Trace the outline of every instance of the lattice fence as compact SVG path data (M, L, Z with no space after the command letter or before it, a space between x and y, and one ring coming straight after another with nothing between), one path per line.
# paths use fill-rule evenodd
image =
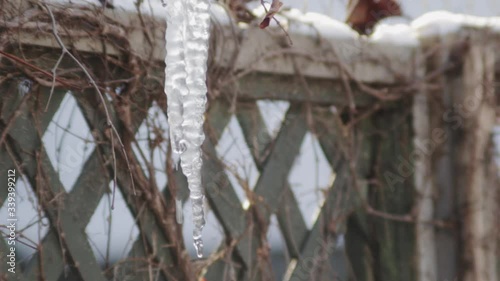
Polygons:
M486 180L476 184L494 199L498 178L481 169L491 167L492 157L479 160L465 151L472 146L482 156L493 146L488 141L495 116L476 113L495 111L495 74L493 50L482 33L474 40L462 34L440 53L431 47L427 58L413 49L394 60L395 65L406 65L403 72L384 67L392 81L372 77L364 72L369 82L346 76L341 67L335 68L335 79L302 75L297 60L284 61L295 73L271 73L258 64L255 70L232 69L211 62L209 106L206 114L203 177L207 200L223 230L222 244L215 252L200 260L192 259L186 250L181 227L176 221L175 197L187 198L186 182L181 172L173 170L169 150L164 150L165 170L168 180L166 187L158 186L153 167L137 149L137 130L146 121L151 107L165 113L162 62L150 58L146 59L130 51L129 42L106 29L93 19L87 19L83 34L66 32L68 42L77 42L89 34L102 36L103 44L94 50L87 45L69 44L70 50L89 72L104 95L100 96L80 66L67 55L61 59L60 49L48 47L48 43L29 44L26 34L16 36L14 28L1 50L12 57L2 56L0 68L0 179L2 186L8 181L8 170L16 170L16 181L26 180L36 196L39 212L48 218L48 232L35 247L35 254L11 275L5 254L9 252L8 240L0 240L0 278L7 280L219 280L276 280L268 238L271 217L275 215L285 243L286 271L280 278L290 280L421 280L427 272L451 279L459 275L458 261L433 271L422 243L435 243L438 259L459 259L460 254L444 247L444 242L458 243L457 234L468 232L457 225L463 222L457 215L462 213L448 206L464 201L447 196L435 201L440 210L433 212L431 182L444 175L440 169L456 168L436 190L468 194L473 191L459 184L481 176ZM43 143L43 136L68 94L74 99L91 133L94 146L69 192L61 182L59 173ZM122 195L140 233L125 258L113 264L98 264L85 230L101 199L109 195L114 184ZM322 191L325 199L312 227L308 228L300 209L301 195L294 192L288 179L307 133L314 135L335 176L333 184ZM456 144L449 139L438 143L434 152L415 155L419 148L416 140L433 140L434 128L453 128L453 124L440 119L448 107L441 97L444 85L456 90L455 102L477 92L485 101L464 121L465 125L452 138L466 141ZM215 149L233 115L237 119L252 161L260 174L254 187L240 177L236 187L229 178L230 169ZM270 134L257 100L285 100L290 104L276 136ZM32 22L39 22L45 36L53 36L46 10L36 8L23 13ZM159 130L148 141L148 154L160 146L167 147L166 132ZM71 18L83 16L53 6L57 21L71 29ZM464 154L464 159L444 165L441 158L447 145ZM346 237L342 255L334 255L340 237ZM7 203L8 189L0 188L0 206ZM107 111L119 134L121 143L107 121ZM52 80L49 71L58 63L58 79ZM237 189L243 189L248 202L241 202ZM227 42L215 42L216 54ZM428 237L429 230L441 234L438 238ZM485 125L484 130L475 131L477 122ZM23 240L23 231L17 231L18 242ZM457 187L450 183L454 177L458 178ZM464 168L464 162L479 168ZM410 71L406 66L419 61ZM120 25L106 17L106 23ZM469 43L472 49L458 49ZM293 37L299 44L304 37ZM461 52L462 59L457 59L457 50ZM108 53L107 44L115 48Z

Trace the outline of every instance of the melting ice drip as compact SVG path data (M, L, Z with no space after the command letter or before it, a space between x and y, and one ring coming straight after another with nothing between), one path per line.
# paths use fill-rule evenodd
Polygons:
M192 206L193 220L194 227L193 232L194 245L196 249L198 257L202 257L203 244L201 232L205 224L203 205L204 194L201 183L202 152L201 147L205 137L203 127L207 88L205 83L207 66L210 18L209 11L209 0L168 0L167 5L166 56L165 60L166 66L165 91L168 102L168 116L170 131L170 140L173 152L174 162L177 168L179 160L184 174L187 178ZM179 205L176 212L182 211Z

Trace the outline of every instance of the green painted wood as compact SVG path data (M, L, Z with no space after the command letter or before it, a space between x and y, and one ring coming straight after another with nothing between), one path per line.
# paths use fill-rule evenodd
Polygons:
M102 163L102 155L95 149L89 157L82 168L82 172L75 183L65 203L66 208L65 212L78 214L79 222L81 223L80 227L84 229L90 220L102 197L108 189L108 185L111 177L107 175L100 177L94 175L101 174L104 169ZM45 273L49 272L56 275L64 270L64 264L61 254L60 241L57 239L58 235L56 229L50 229L42 244L43 249L51 251L43 254L52 261L51 263L43 263ZM25 270L28 278L34 280L39 273L40 261L39 253L36 253L31 259ZM134 131L137 130L145 115L145 111L141 110L133 116L133 121ZM150 103L145 99L136 105L139 107L148 107ZM85 203L86 208L81 208L82 199ZM81 233L86 240L86 233ZM48 258L41 258L45 261Z
M13 112L15 107L15 101L17 94L16 83L12 82L9 83L5 82L0 85L0 91L4 94L0 102L0 107L2 110L0 116L0 136L4 132L6 124ZM7 142L0 146L0 182L6 187L0 188L0 208L2 207L8 196L7 182L9 169L15 169L16 167L13 160L7 151L7 146L11 147L7 139ZM4 253L8 253L11 246L6 243L3 238L0 241L0 260L0 280L9 278L9 280L23 280L23 276L19 264L17 264L16 275L8 272L7 258ZM16 182L19 177L21 171L16 170ZM5 233L7 229L2 229L0 233Z
M296 77L285 75L263 74L253 73L237 79L236 84L229 84L222 88L222 92L231 97L236 94L237 99L242 101L247 100L269 99L274 100L286 100L292 102L309 102L321 104L333 105L334 104L340 108L349 106L343 82L338 80L312 78L306 77L305 79L308 84L309 91L304 90L302 81ZM359 107L366 106L374 103L376 99L364 93L353 83L351 83L355 104Z
M373 272L372 265L373 257L370 252L370 244L368 232L366 224L367 216L363 208L359 199L358 194L353 194L356 199L349 208L349 212L355 210L344 221L340 222L341 228L345 229L345 252L344 257L348 262L348 268L340 268L336 267L335 271L345 271L350 273L352 280L373 280ZM315 125L317 132L320 145L328 161L332 167L337 167L341 161L345 161L345 154L348 150L347 140L348 134L345 128L339 125L340 117L335 115L328 107L316 107L314 111ZM356 150L357 158L355 162L357 176L359 177L358 184L364 192L367 184L363 184L363 178L369 178L374 160L372 142L370 134L373 134L373 124L369 118L362 121L356 126L352 128L354 133L353 139L356 143Z
M360 194L356 194L357 199L355 203L359 207L347 218L345 238L345 247L350 266L350 270L351 279L358 280L373 280L373 256L370 251L370 232L368 228L368 224L369 218L364 209L360 198ZM362 193L362 200L366 200L366 196L368 185L365 180L372 177L375 158L371 135L374 132L373 123L370 119L364 119L355 129L355 136L357 144L357 149L356 172L359 178L358 183Z
M173 273L174 277L179 271L175 268L176 264L172 255L173 247L167 245L173 245L167 239L160 224L161 219L156 217L152 210L148 208L149 204L144 198L133 195L132 185L130 181L130 176L126 162L119 147L115 147L117 160L117 169L116 173L118 182L118 186L128 204L129 209L138 222L139 229L146 239L150 246L154 248L153 252L157 253L157 258L165 263L165 271ZM84 114L91 129L99 128L105 118L104 114L100 111L96 111L98 101L86 95L79 95L77 98L78 103ZM104 155L111 158L111 151L109 145L98 145ZM129 158L130 163L138 163L134 156L132 159ZM136 190L147 189L147 187L136 186ZM112 167L108 167L110 176L113 174ZM173 243L174 247L178 247L178 243ZM142 170L141 172L143 178L146 178ZM136 127L141 123L138 121Z
M410 213L413 206L414 194L411 160L409 156L412 150L411 122L409 117L403 118L405 111L409 109L407 104L402 103L399 109L381 112L374 117L376 129L384 133L374 136L372 140L375 146L375 150L380 152L374 165L380 172L376 175L380 185L376 186L370 186L368 197L371 206L378 210L397 215L405 215ZM416 276L414 267L415 243L415 225L408 223L395 221L371 215L366 226L370 230L371 244L371 251L374 263L374 280L392 281L401 280L414 281Z
M279 209L279 204L285 193L285 189L288 184L288 175L295 159L299 151L304 137L307 131L307 126L304 116L304 109L302 105L298 104L292 104L287 113L280 131L277 136L271 151L254 189L254 197L250 199L251 205L248 210L252 216L252 224L255 228L255 236L261 243L256 243L252 244L253 252L257 252L260 247L266 247L266 245L261 245L265 240L261 234L266 232L270 222L270 216ZM256 264L256 269L247 273L247 278L251 280L262 280L268 278L270 268L266 260L261 259Z
M216 157L210 156L204 159L204 167L202 173L205 183L206 195L211 207L222 226L229 240L236 239L242 239L238 245L238 252L244 262L247 266L251 266L254 257L250 247L252 240L248 240L248 231L247 226L249 225L247 216L235 191L228 178L223 165ZM203 145L206 155L216 155L215 147L208 138Z
M272 136L268 133L267 126L257 105L256 101L249 101L247 102L238 102L237 105L236 115L240 126L243 132L244 137L255 163L260 171L268 155L273 141Z
M329 260L334 251L335 241L334 230L337 223L341 223L344 219L352 205L352 200L353 196L350 184L351 176L349 172L347 162L338 168L335 180L329 191L318 218L315 223L301 249L301 256L289 277L286 281L319 280L328 280L323 276L335 277L335 272L326 272L324 266Z
M157 256L156 258L163 261L165 270L176 278L183 278L179 276L181 273L176 261L180 257L175 255L175 248L181 247L180 243L183 243L181 238L175 241L169 241L164 232L160 223L164 223L164 221L159 223L156 215L149 207L148 202L140 198L134 198L132 188L131 190L130 176L127 171L127 167L123 158L119 158L120 162L117 166L117 174L118 186L123 194L129 208L132 214L138 223L141 233ZM167 227L177 227L174 221Z
M255 187L254 191L258 199L256 207L259 218L263 222L268 225L271 214L276 212L283 197L285 187L287 184L288 176L295 159L299 152L304 137L307 131L307 125L303 106L298 104L292 104L289 109L284 120L283 125L275 140L274 145Z
M64 193L64 188L58 179L58 175L52 166L48 157L45 152L41 152L41 157L37 160L38 170L31 171L27 169L31 185L40 190L41 189L52 195L45 202L39 202L44 208L46 214L51 222L52 227L57 229L59 236L60 243L65 244L65 249L75 262L74 266L79 269L80 274L84 280L105 280L97 263L89 243L85 234L85 226L78 215L78 210L85 209L86 205L79 204L71 206L66 193ZM55 199L57 197L60 202L65 202L64 208L58 204L55 206L45 203ZM38 173L43 173L47 178L48 182L44 181L38 183L37 178ZM45 256L44 260L52 258L49 256ZM77 201L81 203L81 198Z
M346 254L349 260L350 276L351 280L374 280L373 271L373 256L371 253L370 245L371 241L369 233L366 228L367 224L367 216L362 211L358 211L348 217L347 222L347 228L345 236Z
M224 168L216 156L215 147L230 119L229 105L218 101L213 103L209 110L206 128L208 137L204 146L205 160L203 176L207 186L207 197L225 231L228 240L238 239L240 241L232 258L236 261L243 260L243 270L248 272L247 277L258 276L258 268L255 263L257 247L261 246L258 235L261 230L265 228L271 214L276 213L291 256L299 259L299 266L306 261L311 250L318 250L325 240L332 242L333 237L323 236L325 224L318 220L316 228L309 233L301 216L296 199L291 191L287 182L288 174L294 159L299 152L302 140L307 130L306 118L299 105L293 105L277 138L273 141L267 132L262 117L255 106L254 99L243 92L238 97L237 116L261 176L255 190L262 202L248 212L243 209L225 173ZM100 159L95 155L98 151L101 157L108 159L111 151L107 145L100 145L88 161L89 165L85 167L77 185L71 193L63 196L63 200L67 201L73 214L81 210L76 203L78 198L86 198L90 203L82 211L82 218L73 225L85 225L106 189L107 181L103 179L92 179L92 175L101 174L106 170L109 178L109 167L100 166ZM140 226L143 236L139 238L129 256L139 257L147 253L146 248L152 245L169 245L162 229L158 225L158 216L149 210L142 200L131 195L129 176L123 158L119 158L119 186L127 199L133 214L139 214L142 207L148 210L140 217ZM270 80L263 76L256 93L261 97L280 98L284 96L293 101L309 100L315 103L328 104L334 102L345 103L344 96L338 87L332 87L334 94L315 90L312 98L300 93L301 85L293 85L289 80L275 77ZM330 164L339 171L340 155L339 133L327 120L326 131L315 129ZM90 101L80 95L80 103L92 128L97 130L100 138L104 137L101 131L104 118L100 111L99 101ZM154 250L159 253L155 260L164 260L170 270L175 271L175 262L172 258L172 253L168 247L159 247ZM51 232L46 239L48 244L53 256L58 256L61 263L59 243L56 234ZM228 267L226 262L219 260L209 270L210 274ZM52 176L50 164L43 160L38 163ZM100 190L84 189L85 183L97 186ZM263 81L269 83L275 81L278 85L265 88ZM327 217L336 211L328 209L321 216ZM253 101L248 108L240 107L246 101ZM176 175L182 183L183 177L177 171ZM67 228L68 220L63 218L63 226ZM217 274L210 277L215 279L223 275ZM325 85L326 81L317 81L319 85ZM310 241L313 237L324 240ZM48 214L53 218L60 214ZM332 269L326 269L321 277ZM134 270L132 266L123 270ZM78 237L85 235L72 233ZM336 180L336 190L339 184ZM263 226L257 225L263 221ZM166 256L171 259L161 259ZM41 157L46 159L46 154Z
M236 270L232 264L230 257L226 260L222 259L219 259L207 269L207 272L204 277L207 281L228 280L237 280L236 277Z
M82 276L88 280L104 280L99 267L96 262L87 240L81 239L79 233L83 231L74 221L77 220L72 214L60 211L58 204L54 205L46 204L56 197L64 201L66 194L64 188L58 179L58 175L53 168L48 157L43 150L39 151L41 142L38 133L39 124L37 124L38 114L44 114L37 111L31 115L21 116L16 121L16 128L11 129L10 134L14 140L17 152L23 160L26 175L35 191L42 192L42 190L47 197L40 201L53 227L57 227L58 231L64 238L64 243L71 256L78 261L76 265L82 268ZM36 103L45 104L48 98L50 89L42 88L37 98ZM32 136L27 138L26 131L31 132ZM46 177L47 182L43 182L42 177ZM27 122L27 124L21 124L21 122Z
M15 259L17 260L16 264L15 273L12 273L7 270L11 267L7 264L8 261L6 255L10 252L10 248L11 246L6 243L5 243L3 236L1 240L0 238L0 254L1 252L0 260L1 264L0 265L0 280L10 280L15 281L28 280L30 279L26 279L21 271L21 268L19 262L19 258ZM2 229L2 234L4 231L4 229Z
M10 156L7 152L7 146L11 147L8 142L0 147L0 179L3 184L7 182L8 169L15 169L15 165ZM9 267L7 263L7 257L3 254L0 257L0 281L2 278L7 279L7 275L9 278L9 280L24 280L24 276L22 272L19 264L17 263L16 274L12 274L7 271ZM1 208L8 196L8 190L6 183L5 187L0 188L0 208ZM0 253L8 253L10 250L11 245L7 244L2 237L0 240ZM16 169L16 183L19 178L21 172ZM8 230L1 228L0 233L4 234Z
M222 99L218 99L211 102L206 114L206 121L204 127L205 132L207 136L212 142L216 146L229 122L232 115L231 109L231 105L226 101Z
M246 141L258 170L260 173L264 169L267 157L273 145L272 138L267 131L266 124L255 101L251 102L242 102L238 103L237 117ZM300 246L307 234L308 230L298 205L298 203L288 183L284 183L286 184L282 198L279 204L280 208L276 213L280 229L283 235L289 253L292 258L297 258L300 254Z
M17 87L19 80L14 78L10 83L5 83L2 85L5 95L2 100L3 101L1 118L3 123L13 119L14 123L9 130L9 138L5 144L0 148L0 169L1 173L0 178L3 182L7 182L6 175L7 169L16 169L16 180L23 172L18 170L6 148L7 144L14 157L20 157L15 161L18 161L18 166L24 168L36 165L31 158L24 153L21 153L15 148L16 144L22 144L23 152L31 151L40 145L38 134L43 135L59 106L66 92L62 90L56 90L53 98L46 113L37 114L39 122L39 132L33 129L34 124L33 120L30 116L30 106L47 102L47 90L37 91L36 88L26 95L23 101L19 95ZM6 198L6 189L1 188L0 191L0 207ZM19 267L19 273L16 274L16 280L21 280L25 278L30 281L29 277L24 277ZM16 118L12 118L12 114L19 109L20 113ZM0 272L6 272L3 267L4 263L0 267ZM37 103L34 97L41 97ZM51 264L49 259L46 264Z
M316 106L313 110L314 128L321 148L327 160L332 168L338 167L339 163L345 158L345 153L347 149L346 139L347 135L343 131L339 123L340 117L335 115L330 109L329 107L322 107Z
M363 223L366 219L366 215L359 200L359 196L365 196L366 184L364 179L370 176L372 164L372 150L371 139L369 134L373 134L372 122L369 118L360 121L357 125L352 128L353 134L351 138L355 145L355 149L353 152L356 157L354 165L358 179L358 185L362 194L355 192L348 193L353 197L350 200L350 205L345 206L345 211L349 216L337 222L337 227L340 234L345 232L346 252L337 254L332 257L333 261L332 269L334 273L345 274L347 273L354 274L353 280L370 280L372 258L369 254L367 237L367 232L364 225L359 224L360 219ZM336 116L328 107L318 107L313 108L313 115L316 133L321 147L325 155L327 160L337 173L340 166L349 164L345 161L349 148L348 144L349 136L346 125L341 124L340 116ZM348 263L346 266L344 260Z
M220 104L210 108L208 114L206 126L208 132L215 132L209 134L203 145L204 156L205 155L202 175L205 186L206 196L215 215L221 224L225 232L229 242L234 239L238 240L237 249L238 254L242 260L244 265L247 269L252 268L254 262L255 256L251 250L251 246L257 243L249 234L248 223L248 217L243 209L238 197L225 171L223 163L218 159L215 147L229 121L231 116L228 104Z
M127 258L118 264L113 265L113 276L114 280L128 280L147 281L151 280L160 281L166 281L166 279L161 271L162 262L159 262L150 258L149 250L148 252L144 247L149 247L147 241L146 242L140 234L139 236L129 252Z
M291 258L298 258L300 255L300 247L307 236L309 231L301 213L297 200L288 183L287 183L283 192L283 196L279 203L279 208L276 214L279 226L287 247L287 249Z
M82 169L82 172L75 183L75 187L66 198L64 212L73 213L78 214L78 218L79 228L85 228L93 214L103 195L108 190L109 176L97 177L95 175L103 171L101 160L98 152L94 151L89 157ZM64 262L61 255L62 252L58 238L58 234L56 229L51 228L46 236L43 240L42 245L44 251L41 259L53 261L49 263L43 262L44 269L43 272L53 274L61 273L64 269ZM38 252L31 259L25 270L28 278L34 280L39 273L40 263L40 257ZM83 200L85 203L85 208L81 207ZM80 233L83 237L87 238L85 233Z
M132 277L136 280L143 280L148 281L151 275L159 280L168 280L163 273L158 275L155 272L159 270L161 273L161 266L163 262L156 259L154 261L150 259L151 255L150 251L145 248L151 248L147 242L147 238L140 233L136 240L134 242L123 265L120 265L120 270L122 275ZM172 196L168 185L173 179L179 183L180 181L182 185L187 185L187 182L182 174L182 170L174 171L175 179L170 178L165 189L164 187L162 194L164 197L166 202L172 202ZM151 262L156 262L157 266L151 265ZM154 274L150 273L150 267ZM187 198L182 197L183 201ZM120 277L116 277L121 279Z

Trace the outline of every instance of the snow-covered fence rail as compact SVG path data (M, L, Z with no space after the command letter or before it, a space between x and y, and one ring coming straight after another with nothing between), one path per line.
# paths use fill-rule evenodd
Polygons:
M360 37L345 25L319 15L303 15L293 10L284 13L280 19L294 43L291 47L281 29L260 30L257 26L236 26L222 7L214 4L212 43L208 77L209 101L205 130L203 180L209 205L223 229L224 238L218 250L202 260L192 260L186 252L181 226L176 223L175 196L187 199L185 177L173 169L170 160L165 161L166 187L160 193L153 160L146 157L167 142L164 127L152 125L145 152L140 150L137 131L145 123L154 123L147 111L156 107L164 115L166 104L163 89L165 11L159 1L136 6L116 3L115 9L53 1L45 3L3 0L0 22L0 184L7 183L7 170L17 170L17 177L23 174L35 192L40 211L50 224L49 232L35 245L36 253L10 274L8 239L0 242L0 279L13 280L157 280L195 280L202 276L207 280L275 280L267 231L274 215L285 243L286 269L282 280L438 280L498 280L498 245L499 183L493 160L491 133L498 116L499 72L500 19L485 19L438 13L426 15L409 25L382 26L370 38ZM85 229L102 198L108 193L110 182L116 183L141 232L125 259L103 269L94 256ZM86 160L70 190L61 182L61 174L51 158L43 138L55 115L69 95L75 100L96 145ZM300 210L301 195L296 193L288 179L307 132L313 133L336 179L322 191L325 198L311 228ZM248 152L247 161L253 161L260 176L253 187L239 174L235 183L228 176L233 169L225 163L216 148L234 115L241 129ZM283 100L290 104L276 136L270 133L258 100ZM0 188L0 205L7 206L8 189ZM345 254L335 255L337 244L345 238ZM241 202L237 189L244 189L247 202ZM121 143L114 134L109 118L120 133ZM18 241L25 241L22 231L17 233ZM79 63L63 52L65 47ZM97 88L106 95L100 98Z

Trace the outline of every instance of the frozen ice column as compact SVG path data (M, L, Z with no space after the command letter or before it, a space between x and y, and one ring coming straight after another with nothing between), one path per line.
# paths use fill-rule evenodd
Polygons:
M205 0L172 0L167 3L168 13L166 39L167 45L165 89L169 100L168 106L173 105L172 109L168 111L172 147L180 153L180 161L183 172L187 178L192 206L193 220L194 227L193 234L194 243L198 257L202 256L203 243L201 234L205 223L203 205L204 194L201 182L202 155L201 146L205 138L203 128L207 89L206 84L206 77L210 28L209 1ZM171 58L174 65L169 66ZM168 36L180 36L175 39ZM181 81L184 76L186 81ZM175 80L171 83L167 80Z

